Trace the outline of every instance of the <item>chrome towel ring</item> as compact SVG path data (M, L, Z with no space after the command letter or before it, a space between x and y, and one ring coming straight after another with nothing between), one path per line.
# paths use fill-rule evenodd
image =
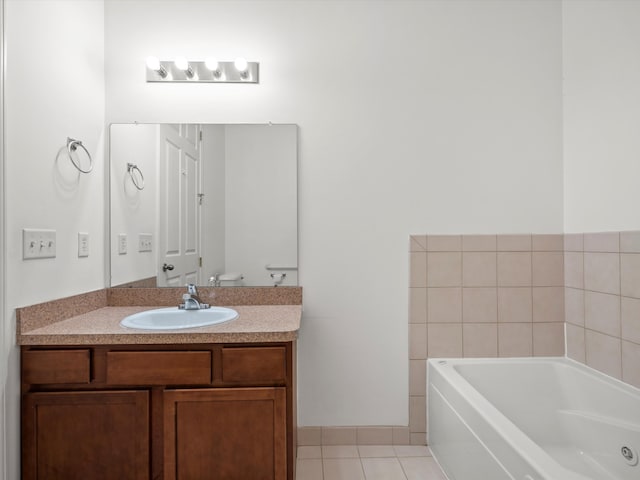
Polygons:
M143 190L145 185L144 177L141 171L137 165L131 163L127 163L127 171L135 187L139 190Z
M67 149L70 160L75 168L82 173L91 173L93 166L93 161L91 156L89 152L82 142L78 140L67 137ZM82 169L80 165L74 158L73 153L77 151L78 147L84 150L89 160L89 166L87 170Z

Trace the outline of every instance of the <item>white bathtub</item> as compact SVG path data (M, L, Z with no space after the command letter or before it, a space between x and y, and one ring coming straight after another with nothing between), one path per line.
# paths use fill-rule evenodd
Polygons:
M428 442L435 456L450 480L613 480L640 479L638 456L640 449L640 390L609 377L581 364L565 358L520 358L516 359L429 359L428 364Z

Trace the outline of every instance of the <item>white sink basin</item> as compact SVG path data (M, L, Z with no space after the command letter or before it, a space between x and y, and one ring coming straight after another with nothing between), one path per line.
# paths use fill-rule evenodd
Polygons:
M175 307L164 308L145 311L131 315L123 319L120 324L125 327L150 330L166 330L191 328L212 325L233 320L239 316L235 310L223 307L212 306L211 308L198 310L182 310Z

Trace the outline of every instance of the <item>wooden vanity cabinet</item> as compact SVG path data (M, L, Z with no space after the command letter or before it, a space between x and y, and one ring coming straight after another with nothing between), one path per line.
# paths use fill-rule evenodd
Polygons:
M295 364L295 342L262 344L241 344L60 347L22 347L22 478L26 480L112 479L221 480L293 480L295 463Z

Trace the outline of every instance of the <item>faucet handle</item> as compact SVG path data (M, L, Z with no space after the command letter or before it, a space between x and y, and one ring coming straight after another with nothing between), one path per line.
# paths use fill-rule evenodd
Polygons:
M195 284L187 284L187 288L188 294L193 295L197 295L197 289Z

